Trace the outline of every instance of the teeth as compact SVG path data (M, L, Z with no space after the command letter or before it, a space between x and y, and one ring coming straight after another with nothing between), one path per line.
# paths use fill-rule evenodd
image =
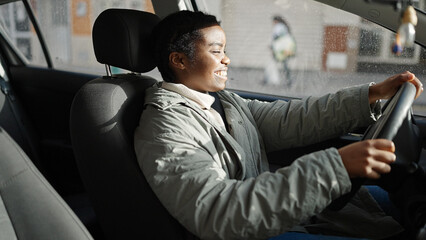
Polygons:
M222 76L224 77L227 76L227 71L218 71L214 73L217 75Z

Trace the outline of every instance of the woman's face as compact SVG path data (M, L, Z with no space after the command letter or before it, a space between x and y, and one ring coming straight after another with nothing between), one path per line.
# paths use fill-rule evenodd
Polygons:
M187 59L185 66L185 74L177 81L194 90L202 92L216 92L224 89L226 84L228 67L226 66L230 63L230 59L225 55L226 38L223 29L219 26L213 26L199 30L204 38L196 43L195 59Z

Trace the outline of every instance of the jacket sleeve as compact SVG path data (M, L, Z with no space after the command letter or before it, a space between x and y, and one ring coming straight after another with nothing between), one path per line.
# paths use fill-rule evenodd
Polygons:
M281 169L274 173L266 172L254 178L250 178L243 181L230 178L223 168L218 153L211 153L206 148L211 142L199 142L192 132L187 132L191 122L189 118L181 121L178 127L174 126L167 131L153 135L149 135L156 129L155 124L169 124L156 120L138 128L135 135L135 148L138 160L143 172L151 187L167 210L187 229L203 239L264 239L280 234L321 211L334 199L350 190L350 182L338 153L334 148L314 153L309 155L310 161L300 158L289 167Z
M271 104L255 100L246 102L251 112L265 144L267 151L271 151L307 145L340 136L353 130L358 127L363 127L373 123L380 114L380 110L377 106L371 109L368 100L368 84L362 86L347 88L332 94L328 94L321 97L310 97L301 100L281 101L277 101Z

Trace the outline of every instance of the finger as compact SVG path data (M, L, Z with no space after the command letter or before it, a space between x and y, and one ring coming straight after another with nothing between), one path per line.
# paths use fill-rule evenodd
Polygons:
M408 71L405 72L399 75L401 79L401 80L406 81L410 81L414 79L415 77L416 76L412 73Z
M374 171L371 167L367 173L366 172L366 177L372 179L379 179L381 175L375 171Z
M389 173L391 170L391 166L389 164L379 161L375 161L371 163L371 167L372 171L377 172L375 173L382 174Z
M395 152L395 146L393 142L389 140L385 139L374 139L372 140L368 140L372 147L374 147L374 148L390 152Z
M386 164L390 164L396 161L396 155L393 153L388 151L382 150L376 150L378 151L374 151L373 155L372 153L373 160L374 158L375 162L382 162Z
M408 71L402 73L394 75L388 79L391 81L392 81L398 86L403 83L408 81L412 81L415 77L414 74Z
M416 96L415 98L417 99L423 91L423 85L417 77L415 77L409 82L412 83L416 88Z
M416 99L423 91L423 85L419 79L412 73L408 71L405 72L399 75L399 79L404 82L409 82L413 84L416 88Z

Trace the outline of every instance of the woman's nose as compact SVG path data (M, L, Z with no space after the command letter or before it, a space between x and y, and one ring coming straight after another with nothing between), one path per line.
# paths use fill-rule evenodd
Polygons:
M223 60L222 58L222 63L226 65L230 64L230 58L226 55L225 54Z

